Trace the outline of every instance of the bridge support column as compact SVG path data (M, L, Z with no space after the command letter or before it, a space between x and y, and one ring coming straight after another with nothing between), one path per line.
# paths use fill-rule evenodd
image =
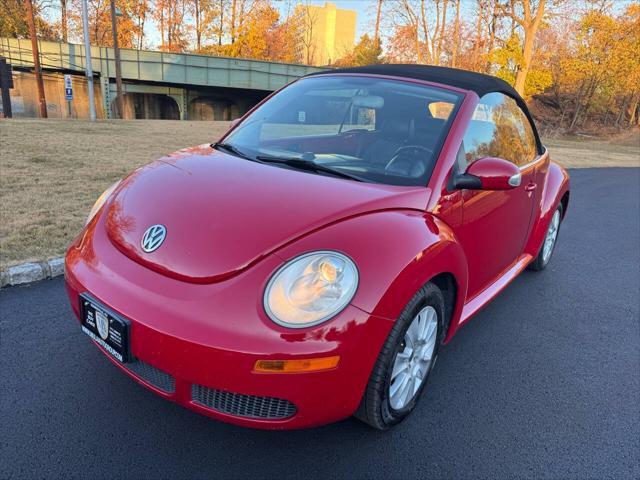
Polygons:
M174 99L178 106L179 110L180 120L188 120L188 91L185 89L180 89L170 88L171 93L167 95Z

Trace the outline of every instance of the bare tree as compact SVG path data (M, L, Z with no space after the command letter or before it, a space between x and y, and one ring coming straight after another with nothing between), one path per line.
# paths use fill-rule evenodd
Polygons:
M302 49L301 58L303 62L310 65L316 62L317 47L314 36L314 32L318 21L318 14L316 8L308 4L303 5L299 4L296 8L294 14L296 27L298 31L297 36Z
M442 18L437 20L439 28L437 44L436 52L434 56L435 64L438 65L441 63L441 57L442 47L445 35L446 23L447 10L448 0L443 0L442 14ZM437 1L437 10L439 13L439 1Z
M424 63L438 65L442 64L442 53L445 48L447 13L448 4L453 0L407 0L402 0L395 3L394 15L395 19L395 26L397 31L404 30L404 27L409 27L414 34L415 51L418 63ZM460 22L458 1L458 27ZM431 10L430 6L435 7L435 12Z
M376 18L374 36L374 40L376 45L380 44L379 34L381 13L383 0L378 0Z
M158 23L161 37L161 50L168 51L176 51L174 52L184 51L187 46L185 19L187 11L187 5L186 0L156 0L155 4L154 17Z
M489 35L486 60L485 69L489 74L492 66L492 57L495 44L496 36L496 32L498 28L500 8L499 7L499 0L491 0L492 4L492 11L488 25L488 29Z
M518 67L514 87L518 93L523 94L524 92L526 80L530 67L533 55L535 38L539 27L545 12L546 0L538 0L536 6L532 0L511 0L508 6L500 4L499 7L504 14L510 18L522 28L524 33L524 39L522 51L522 63Z
M231 0L231 6L230 29L230 35L232 45L235 41L236 37L236 18L237 4L237 0Z
M147 17L148 11L148 0L138 0L135 5L135 9L133 11L133 15L135 19L135 23L137 32L137 37L135 43L138 49L142 49L144 47L145 25Z
M67 0L60 0L61 14L61 22L62 38L63 42L68 42L68 19Z
M224 15L226 8L226 0L218 0L217 9L217 21L213 28L214 28L217 39L218 46L222 46L223 34L224 36L225 15Z
M203 47L203 42L213 34L218 34L217 27L214 20L219 17L218 9L219 5L213 0L188 0L189 4L189 11L193 20L194 25L195 43L195 50L200 52ZM224 5L220 5L221 10Z
M34 11L33 7L32 0L26 0L25 3L26 17L29 29L29 35L31 40L34 69L36 79L39 103L40 118L48 118L44 86L42 74L42 70L40 64L37 35L36 32Z
M429 46L429 28L426 18L427 20L425 1L421 0L420 9L420 24L422 28L424 34L425 42L424 41L426 58L424 59L429 63L431 60L431 54ZM418 25L417 18L416 20L416 46L418 54L418 63L422 63L422 48L420 48L420 29ZM408 2L405 1L405 7L409 16L416 16L411 14L413 13L410 8Z
M454 28L454 43L451 58L451 66L454 67L456 66L457 59L459 51L460 45L460 0L455 0L456 13L455 17Z

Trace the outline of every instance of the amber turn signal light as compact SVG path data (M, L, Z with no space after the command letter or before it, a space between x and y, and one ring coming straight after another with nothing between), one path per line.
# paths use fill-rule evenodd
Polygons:
M295 360L257 360L252 371L258 373L296 373L311 372L332 369L338 365L340 357L337 356Z

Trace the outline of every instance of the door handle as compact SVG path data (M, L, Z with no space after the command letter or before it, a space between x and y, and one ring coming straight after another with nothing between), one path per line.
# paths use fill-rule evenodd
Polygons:
M533 191L537 188L537 184L532 182L525 187L525 191Z

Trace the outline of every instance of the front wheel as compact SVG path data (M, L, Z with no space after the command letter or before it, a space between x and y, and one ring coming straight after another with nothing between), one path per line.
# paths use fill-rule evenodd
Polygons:
M553 215L546 233L543 244L537 256L534 261L530 263L528 267L530 270L537 271L543 270L548 264L554 251L561 222L563 210L562 204L559 204Z
M445 308L444 298L440 289L433 284L427 283L414 296L405 308L395 324L380 353L373 370L360 405L356 417L375 428L385 430L398 423L408 416L414 408L426 384L430 373L436 361L439 346L443 338L443 324Z

